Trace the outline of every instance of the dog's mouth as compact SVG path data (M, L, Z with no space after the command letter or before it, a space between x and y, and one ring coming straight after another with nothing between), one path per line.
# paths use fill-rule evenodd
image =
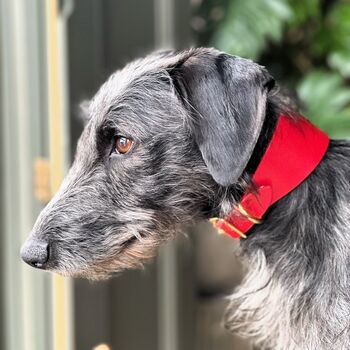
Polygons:
M76 266L76 270L72 265L69 269L66 268L64 263L59 263L54 267L47 270L67 277L80 278L85 278L93 280L104 280L112 276L121 271L129 268L138 267L139 264L132 264L126 263L127 257L129 255L133 256L133 251L138 250L138 246L142 244L139 237L133 235L119 244L116 252L113 256L105 260L90 261L84 266Z
M128 239L122 242L120 246L120 253L121 253L132 246L136 243L139 242L139 238L135 236L133 236Z

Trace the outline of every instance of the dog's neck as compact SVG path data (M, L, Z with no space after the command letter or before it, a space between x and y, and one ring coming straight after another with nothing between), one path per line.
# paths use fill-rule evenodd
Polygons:
M327 135L300 116L291 117L281 114L274 126L275 130L263 128L255 152L260 152L252 156L246 169L253 172L250 182L238 204L223 217L215 217L210 220L219 231L227 234L234 238L247 238L246 234L253 226L262 222L262 218L270 206L285 196L299 185L311 174L322 159L328 147L329 139ZM272 137L267 145L262 143L267 139L266 133L272 133ZM260 159L259 163L256 158Z
M326 154L321 162L305 181L269 209L261 225L255 225L249 233L249 239L241 239L239 252L247 271L245 279L232 297L226 321L228 328L245 336L254 334L262 348L299 350L299 349L318 349L322 350L350 348L350 331L347 325L350 305L348 294L349 287L350 235L350 164L350 143L346 141L338 141L332 140Z

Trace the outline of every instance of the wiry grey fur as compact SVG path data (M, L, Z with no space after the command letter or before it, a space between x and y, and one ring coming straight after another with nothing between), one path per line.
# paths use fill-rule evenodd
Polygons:
M273 132L281 108L285 111L271 77L264 68L250 61L208 49L194 49L189 51L156 53L130 64L110 77L87 107L88 122L79 142L74 163L60 190L39 216L25 249L30 253L29 243L38 240L49 242L50 256L45 268L65 275L104 278L116 271L139 266L154 255L157 247L178 232L180 226L227 213L237 202L247 186ZM260 349L295 350L315 350L350 349L349 321L350 317L350 246L349 241L350 203L350 143L332 141L325 157L309 178L269 210L262 225L256 225L241 245L241 254L247 263L247 277L232 296L226 319L228 328L245 336L252 337ZM129 136L136 142L132 152L124 156L113 153L114 135Z

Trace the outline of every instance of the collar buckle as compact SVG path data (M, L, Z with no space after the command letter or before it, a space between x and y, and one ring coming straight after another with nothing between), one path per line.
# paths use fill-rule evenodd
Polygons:
M234 238L247 238L247 236L240 230L235 226L231 224L224 219L222 218L214 217L209 219L209 220L218 231L219 234L227 234Z

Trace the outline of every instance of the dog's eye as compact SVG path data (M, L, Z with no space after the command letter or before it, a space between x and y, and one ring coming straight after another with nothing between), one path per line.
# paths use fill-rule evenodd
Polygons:
M115 152L119 154L125 154L130 151L133 145L133 140L124 136L116 136L115 141Z

